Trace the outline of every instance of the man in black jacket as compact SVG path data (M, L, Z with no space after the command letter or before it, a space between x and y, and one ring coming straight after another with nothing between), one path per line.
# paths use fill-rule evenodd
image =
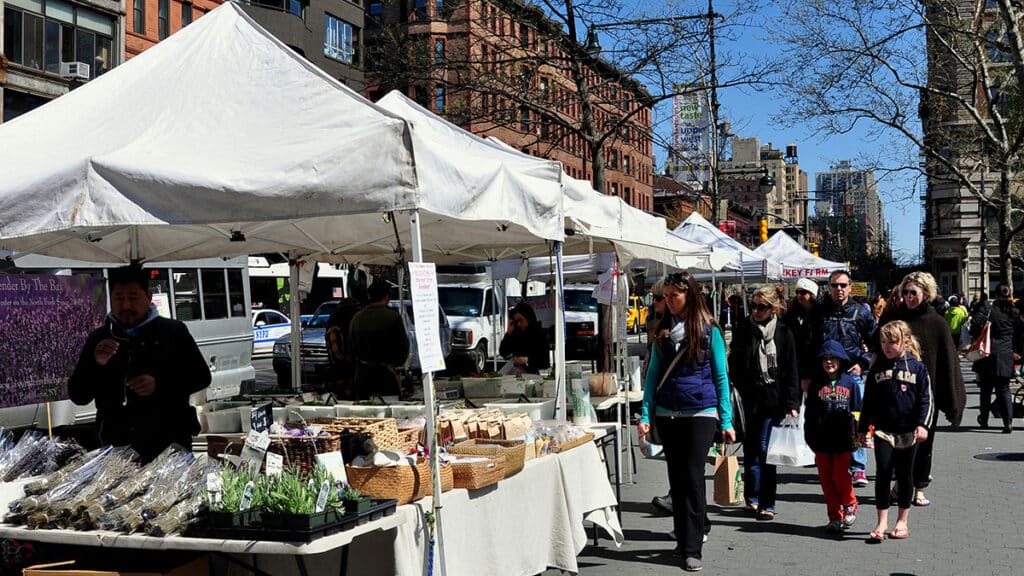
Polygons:
M189 396L210 386L211 374L206 362L184 323L158 316L148 282L148 272L136 265L111 270L109 276L111 311L104 326L90 333L68 385L71 401L82 406L95 399L99 439L103 444L131 445L139 454L143 462L149 462L173 442L191 450L192 437L201 430L195 410L189 403Z

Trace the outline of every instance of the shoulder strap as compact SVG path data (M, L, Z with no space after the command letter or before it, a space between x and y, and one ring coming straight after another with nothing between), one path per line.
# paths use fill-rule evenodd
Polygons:
M687 349L681 345L680 348L664 373L658 385L655 390L655 397L660 390L660 389L667 379L683 354Z

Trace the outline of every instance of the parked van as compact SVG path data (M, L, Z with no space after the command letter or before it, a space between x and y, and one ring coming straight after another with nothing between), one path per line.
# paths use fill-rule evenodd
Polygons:
M598 303L593 294L596 284L566 284L564 290L566 329L566 359L596 359L598 354L599 335ZM545 295L527 297L526 301L532 306L542 327L548 330L550 346L554 346L554 289L549 286ZM519 299L509 297L509 307L513 306Z

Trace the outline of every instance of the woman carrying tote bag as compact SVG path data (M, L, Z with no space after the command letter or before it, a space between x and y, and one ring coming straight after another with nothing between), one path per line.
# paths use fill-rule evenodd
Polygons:
M646 375L643 407L638 429L639 437L646 437L654 419L667 462L673 505L674 530L677 542L675 555L683 559L683 568L688 571L702 570L702 540L705 533L706 513L705 464L716 430L721 429L724 441L734 443L725 343L721 332L707 306L699 284L686 271L667 276L663 289L667 310L658 331L659 337L652 348L651 361Z

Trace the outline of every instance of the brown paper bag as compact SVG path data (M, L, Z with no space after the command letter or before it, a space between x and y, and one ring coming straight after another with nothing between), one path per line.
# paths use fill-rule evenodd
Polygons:
M713 499L716 504L723 506L734 506L743 502L743 487L742 472L736 456L716 456L714 467L714 490Z

